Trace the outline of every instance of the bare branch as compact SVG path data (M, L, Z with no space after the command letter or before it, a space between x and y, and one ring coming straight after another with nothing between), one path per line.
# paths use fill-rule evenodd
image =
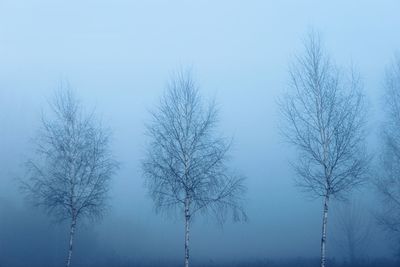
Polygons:
M386 115L381 134L382 138L382 151L381 158L382 174L377 176L376 187L383 204L380 211L377 215L378 223L393 236L400 239L400 130L400 59L398 56L391 66L387 69L385 79L385 103L384 110Z
M216 137L214 132L218 121L216 108L214 103L205 108L196 86L189 72L178 72L168 85L168 89L163 97L157 110L151 114L153 119L147 127L147 133L151 140L146 158L142 163L143 171L150 194L154 200L157 209L171 207L176 204L184 205L186 197L190 199L191 215L199 211L206 212L215 211L217 217L224 213L230 207L233 211L242 209L236 199L241 195L244 188L242 184L243 180L230 175L226 167L226 162L229 143L220 137Z
M358 76L352 70L347 80L342 74L330 61L328 57L323 53L318 35L311 35L306 47L305 55L296 58L290 69L290 91L279 101L281 114L285 119L285 123L281 127L281 132L286 139L299 150L299 162L293 165L299 177L297 184L305 190L319 196L331 195L340 198L346 192L365 181L369 159L365 152L364 145L365 135L364 131L365 117L364 97L361 92L362 85Z
M347 78L330 60L324 53L318 34L311 33L305 45L305 55L298 56L295 61L290 67L290 90L280 101L280 110L285 122L281 126L281 131L286 140L297 148L299 155L298 162L292 163L297 175L296 184L314 197L324 197L324 202L321 245L321 267L325 267L325 252L329 201L331 197L344 198L351 189L365 182L368 169L369 158L364 150L365 136L364 128L365 120L364 98L361 92L362 86L359 78L352 70Z
M109 147L110 132L102 127L96 120L93 114L87 115L83 113L82 107L70 88L66 87L57 91L50 105L53 116L43 116L41 129L36 140L36 152L34 157L26 163L28 179L23 182L22 186L28 197L34 205L42 207L47 213L53 216L59 221L71 220L71 239L67 267L70 263L72 252L72 239L77 221L86 218L94 219L102 216L106 208L106 201L110 181L118 166L111 153Z

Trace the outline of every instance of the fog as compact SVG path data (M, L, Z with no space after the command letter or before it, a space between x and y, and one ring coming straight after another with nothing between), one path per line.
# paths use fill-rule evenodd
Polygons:
M322 199L313 200L296 187L293 179L295 175L288 162L296 157L296 151L284 141L278 130L279 115L277 100L288 87L288 66L297 53L302 53L304 38L311 28L320 31L325 49L337 64L346 67L354 65L361 74L368 103L368 151L374 155L378 155L382 102L382 87L385 69L400 47L400 36L396 33L400 26L400 1L337 1L331 3L319 1L121 1L53 1L5 0L0 3L0 266L57 266L64 263L68 239L68 223L58 224L41 210L31 206L19 189L19 180L24 178L24 162L34 153L32 140L41 124L41 115L48 113L48 102L61 81L68 80L87 110L93 110L113 132L112 151L121 165L111 184L109 206L102 220L97 222L84 221L78 226L72 266L88 266L94 263L183 261L184 226L182 217L168 217L157 213L145 187L140 166L146 147L145 124L150 118L149 111L157 105L173 72L180 68L190 67L205 99L215 98L220 109L220 130L225 136L233 137L230 166L246 177L247 190L245 206L249 222L234 223L229 219L222 227L211 217L195 217L191 231L191 256L194 262L254 261L266 259L319 258L322 211ZM374 188L369 185L353 192L351 198L361 206L366 220L373 221L369 244L365 250L365 258L394 258L393 243L374 221L373 212L380 208ZM328 232L328 252L330 258L344 259L346 253L335 238L335 214L341 204L333 199Z

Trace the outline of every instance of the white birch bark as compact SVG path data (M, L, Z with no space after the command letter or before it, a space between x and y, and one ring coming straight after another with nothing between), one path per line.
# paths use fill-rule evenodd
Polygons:
M321 267L325 267L326 259L326 244L327 226L328 207L329 199L329 195L325 196L323 214L322 232L321 245L321 261L320 265Z
M66 267L70 267L71 260L72 256L73 244L74 235L75 231L76 221L74 218L71 224L70 233L69 249L68 254L68 255L66 263Z
M189 238L190 220L189 201L189 198L186 198L185 203L185 267L189 267Z

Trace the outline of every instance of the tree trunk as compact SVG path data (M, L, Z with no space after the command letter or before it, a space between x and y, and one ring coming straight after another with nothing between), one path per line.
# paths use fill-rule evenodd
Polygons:
M66 267L70 267L71 259L72 258L73 242L74 235L76 223L76 219L73 219L71 223L70 230L70 235L69 248L68 255L66 263Z
M189 267L189 236L190 218L189 205L189 201L188 197L185 201L185 265L183 266L188 267Z
M321 267L325 267L326 259L326 243L327 225L328 207L329 200L329 196L328 194L325 196L324 203L323 217L322 228L321 249L321 260L320 265Z

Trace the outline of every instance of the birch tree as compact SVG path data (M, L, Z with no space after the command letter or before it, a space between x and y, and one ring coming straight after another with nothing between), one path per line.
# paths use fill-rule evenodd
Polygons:
M297 174L296 184L313 197L321 197L323 201L323 209L320 263L321 267L326 266L326 251L327 229L329 202L332 197L340 198L345 196L349 191L363 182L367 169L368 159L364 150L365 134L364 130L365 118L364 100L362 92L362 85L357 75L353 71L346 75L332 63L322 48L319 36L313 32L306 41L304 54L297 56L290 68L290 83L289 90L281 100L280 107L284 120L281 130L284 136L297 150L299 154L298 160L292 163Z
M227 167L228 153L231 144L224 138L217 135L216 130L218 123L218 110L213 102L206 106L201 98L200 92L189 72L180 72L172 78L163 97L157 109L151 113L152 121L147 126L147 133L150 139L146 157L142 166L148 190L155 204L156 210L168 212L178 210L183 216L185 224L185 252L184 263L185 267L189 267L189 239L190 225L195 215L202 214L214 214L221 223L231 211L234 219L240 220L246 217L241 204L244 191L243 177L231 173Z
M384 110L386 115L382 133L381 133L383 142L382 147L382 155L381 159L382 175L378 176L376 185L383 204L380 212L378 215L378 219L381 226L399 241L400 239L400 57L397 57L393 64L387 70L385 80L385 103ZM398 253L400 256L400 248Z
M109 146L110 133L99 124L93 114L85 114L82 106L70 88L65 87L56 92L55 96L51 103L52 116L43 116L41 128L35 142L36 148L34 157L27 162L28 179L23 183L23 187L33 204L42 208L59 222L67 220L70 222L69 240L66 267L70 266L72 257L74 236L78 221L85 219L100 219L106 208L106 203L110 180L116 169L117 165L111 154Z

